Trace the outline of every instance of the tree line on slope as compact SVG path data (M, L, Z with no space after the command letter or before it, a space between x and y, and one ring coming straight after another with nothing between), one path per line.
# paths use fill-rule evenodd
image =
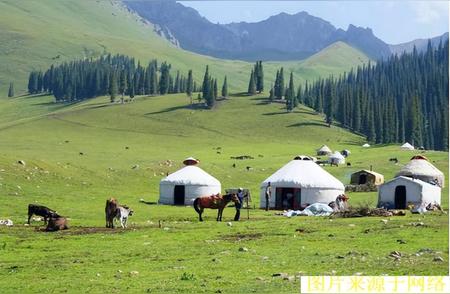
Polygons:
M162 62L159 66L156 59L150 61L147 66L142 66L139 61L136 66L135 59L124 55L108 55L95 59L86 59L74 61L52 66L44 72L38 71L33 71L29 74L28 89L29 94L49 93L53 94L57 102L73 102L100 96L109 95L111 102L115 102L119 95L122 103L126 95L132 99L137 95L162 95L176 93L186 93L191 99L194 92L204 91L206 86L200 87L194 80L192 70L188 71L187 78L177 70L174 78L171 72L172 66L166 62ZM210 105L208 93L202 93L206 103ZM225 92L228 96L228 87L225 82ZM215 86L217 89L217 81L215 80Z
M437 48L433 48L429 41L427 51L419 53L414 49L412 53L405 53L399 56L395 55L374 65L370 63L357 68L336 78L332 76L324 79L319 79L311 84L306 83L303 90L300 85L295 95L295 87L293 83L293 74L291 73L289 84L285 87L283 67L276 72L275 83L271 88L269 99L285 99L286 109L290 112L300 103L312 108L317 112L325 114L325 121L330 126L333 121L337 121L342 126L355 132L366 136L369 142L378 143L410 142L416 146L422 146L427 149L448 150L448 106L449 75L448 68L448 41L440 44Z

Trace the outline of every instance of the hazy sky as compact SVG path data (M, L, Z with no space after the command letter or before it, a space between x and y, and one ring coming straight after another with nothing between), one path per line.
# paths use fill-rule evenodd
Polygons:
M252 22L259 21L281 12L292 13L305 11L312 15L320 17L330 22L336 27L346 29L349 24L372 28L375 35L390 44L405 42L418 38L434 37L448 31L449 23L449 1L443 1L315 1L206 1L182 1L182 5L193 7L203 16L215 23L226 23L243 21Z

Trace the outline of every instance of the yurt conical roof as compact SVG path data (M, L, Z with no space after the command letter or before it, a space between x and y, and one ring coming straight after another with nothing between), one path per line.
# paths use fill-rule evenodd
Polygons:
M329 156L330 158L345 159L345 158L340 152L336 151Z
M414 150L414 146L407 142L405 143L400 147L403 149Z
M326 152L330 152L330 153L332 152L330 148L326 145L322 145L318 150L317 148L317 151Z
M168 183L166 184L187 185L220 185L220 182L215 178L200 168L194 165L188 165L162 179L160 183L163 184Z
M275 183L280 185L293 186L304 188L338 189L344 189L344 185L337 179L326 171L321 167L312 161L308 160L292 160L266 179L262 184L262 186L266 186L268 182Z
M444 174L426 159L412 159L409 163L404 166L395 176L419 177L418 178L422 177L427 178L436 178L438 181L440 186L442 187L444 183Z

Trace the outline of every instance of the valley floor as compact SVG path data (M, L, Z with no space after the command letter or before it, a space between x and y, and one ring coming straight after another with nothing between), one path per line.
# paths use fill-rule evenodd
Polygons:
M287 218L257 209L243 211L243 220L228 225L234 214L234 207L226 208L223 222L215 222L215 211L206 211L206 221L200 224L193 208L143 204L140 200L157 203L160 179L181 167L183 158L194 156L201 161L200 167L220 180L223 189L240 186L251 189L254 207L259 207L259 186L262 181L298 154L314 155L315 149L326 143L334 150L351 149L350 166L324 168L347 185L351 173L371 166L389 180L417 151L402 151L395 145L361 148L364 139L335 126L328 128L323 122L323 117L303 106L288 115L281 104L268 104L263 96L237 96L223 102L214 110L204 110L187 106L188 100L184 95L170 95L162 97L139 97L133 104L111 105L102 97L69 106L54 105L50 96L22 97L1 102L0 135L0 219L12 219L14 227L0 227L0 287L2 293L53 292L142 292L291 293L299 290L298 275L448 275L448 215L437 213L386 218L372 217L337 219L318 217L299 217ZM70 230L54 233L41 232L42 224L37 222L25 227L27 204L36 202L48 206L69 217L71 226ZM129 229L104 230L104 200L113 196L135 209ZM427 151L425 155L448 177L448 152ZM377 193L350 193L350 205L376 205ZM448 211L448 180L442 194L443 207ZM255 159L243 161L230 160L230 156L251 155ZM272 276L277 273L285 273L296 278L289 280ZM403 256L397 261L388 255L393 251L399 251ZM399 158L398 165L388 161L391 157Z

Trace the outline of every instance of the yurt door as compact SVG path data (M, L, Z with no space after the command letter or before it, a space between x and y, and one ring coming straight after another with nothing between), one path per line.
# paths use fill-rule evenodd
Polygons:
M176 185L174 189L174 204L177 205L185 205L185 186L183 185Z
M367 183L367 174L360 174L359 179L359 185L362 185Z
M405 209L406 207L406 187L402 185L401 186L397 186L395 190L395 209Z

